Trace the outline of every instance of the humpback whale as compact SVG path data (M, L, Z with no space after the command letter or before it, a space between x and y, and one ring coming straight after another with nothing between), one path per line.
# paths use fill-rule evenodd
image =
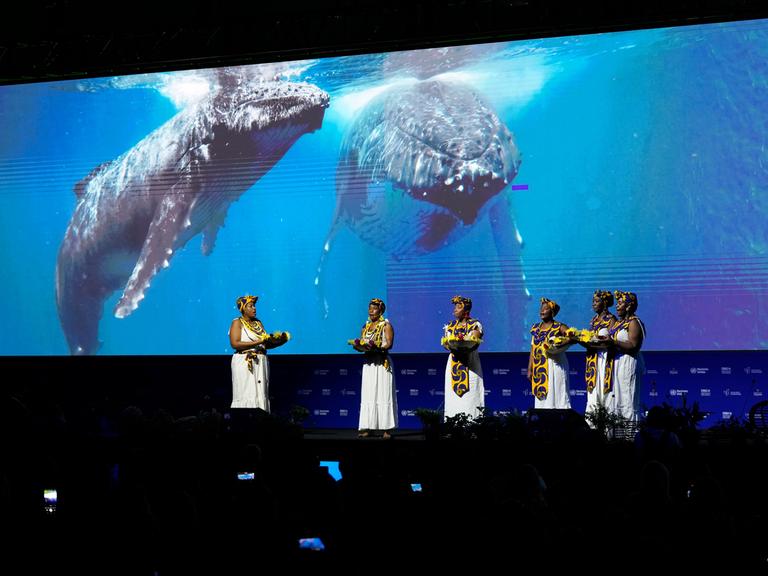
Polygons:
M320 129L329 98L324 91L308 83L278 81L252 82L230 70L219 74L217 89L196 104L188 106L116 159L103 163L75 185L77 203L59 250L56 269L56 296L60 322L72 354L94 354L98 348L98 327L105 300L115 291L123 289L113 314L122 319L137 309L155 275L170 262L174 254L192 238L202 233L202 252L207 255L213 250L218 230L222 226L229 206L274 166L301 135Z
M336 178L337 203L335 213L322 251L315 278L327 315L327 306L323 292L323 271L334 238L342 226L347 225L358 237L396 259L433 252L453 242L468 232L489 204L517 175L521 162L521 156L512 134L495 113L472 88L460 81L433 78L406 85L397 85L381 93L362 110L346 134L342 143ZM500 235L520 241L507 202L499 202L495 212L490 207L492 224Z

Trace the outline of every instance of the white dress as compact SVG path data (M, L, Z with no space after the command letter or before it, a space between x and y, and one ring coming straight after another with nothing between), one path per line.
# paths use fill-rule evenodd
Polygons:
M231 366L233 393L232 408L260 408L268 412L270 411L268 391L269 391L269 366L266 354L260 353L253 355L252 362L253 371L249 371L247 353L236 353L232 355ZM240 340L246 342L254 342L260 338L242 324Z
M569 382L569 364L565 352L549 356L544 353L541 347L549 334L556 334L560 327L560 323L554 322L550 329L542 332L542 342L536 342L540 324L536 324L531 330L532 335L531 344L535 356L542 355L546 362L547 395L541 399L534 393L534 409L571 409ZM537 364L534 360L534 372L536 372Z
M360 415L358 430L390 430L396 428L398 424L398 414L393 365L391 355L373 352L366 353L362 374ZM386 331L382 330L382 346L388 346ZM389 323L385 318L382 322Z
M613 374L614 388L616 399L616 412L631 422L638 421L640 414L641 386L641 378L645 369L642 354L638 351L635 356L624 353L617 353L614 363ZM616 340L623 342L630 341L627 328L621 328L615 335ZM638 320L644 338L646 336L643 324Z
M485 394L482 369L478 349L476 348L463 354L460 362L453 361L453 354L448 355L445 373L444 414L445 418L453 417L460 413L464 413L473 418L480 416L480 408L485 407ZM471 332L476 330L483 334L483 328L479 321L470 318L468 330L454 330L455 321L445 327L445 337L462 332ZM459 396L454 389L454 369L458 374L463 371L462 379L466 375L469 390Z

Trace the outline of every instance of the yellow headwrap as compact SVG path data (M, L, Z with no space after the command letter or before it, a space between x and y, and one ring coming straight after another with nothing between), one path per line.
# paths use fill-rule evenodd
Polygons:
M369 303L369 305L375 305L379 307L382 314L383 314L386 308L385 304L381 299L377 298L372 298Z
M613 294L609 291L601 290L596 290L593 295L605 303L606 307L611 307L614 303L614 298Z
M560 311L560 306L555 302L544 297L540 299L541 304L545 304L549 307L552 312L553 319Z
M629 305L635 310L637 309L638 303L637 295L632 292L626 292L617 290L614 293L617 303L624 301Z
M245 307L250 303L255 304L258 300L259 296L246 295L239 297L236 301L236 306L241 313L242 313Z
M465 311L470 311L472 307L472 302L471 298L457 295L451 299L451 303L455 305L456 304L463 304Z

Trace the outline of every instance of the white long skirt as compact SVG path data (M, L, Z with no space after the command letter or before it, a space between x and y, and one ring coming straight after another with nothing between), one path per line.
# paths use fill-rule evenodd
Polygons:
M445 377L444 408L444 417L447 418L455 416L460 413L464 413L473 418L477 418L480 414L479 408L485 407L485 395L482 370L478 351L474 350L469 353L468 360L469 376L469 391L459 397L454 391L452 385L451 356L449 354L446 366Z
M587 402L585 412L594 411L600 403L607 409L610 414L616 412L616 397L614 388L606 394L603 389L605 378L605 369L607 357L607 352L604 350L597 351L596 374L596 386L592 392L587 392ZM614 386L615 388L615 377L613 377Z
M616 412L631 422L637 421L640 415L641 385L641 377L644 370L644 364L642 356L639 352L637 358L627 354L621 355L615 359L613 375L616 400Z
M358 430L390 430L396 428L398 424L398 414L393 365L390 357L389 362L389 368L385 368L382 364L368 363L363 365L361 392L361 399L359 423Z
M253 374L249 371L245 354L233 354L231 364L233 395L232 408L260 408L268 412L270 411L269 400L269 367L266 354L259 354L253 361Z

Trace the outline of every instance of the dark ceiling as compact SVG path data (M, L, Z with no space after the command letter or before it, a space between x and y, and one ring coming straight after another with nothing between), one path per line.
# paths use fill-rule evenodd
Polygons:
M0 84L209 66L223 64L284 60L321 55L368 52L496 40L763 17L768 17L768 3L758 0L661 1L569 2L565 0L503 0L387 1L353 0L303 4L285 2L263 3L194 2L164 1L103 2L98 10L83 3L65 0L21 1L13 9L13 14L0 18Z

